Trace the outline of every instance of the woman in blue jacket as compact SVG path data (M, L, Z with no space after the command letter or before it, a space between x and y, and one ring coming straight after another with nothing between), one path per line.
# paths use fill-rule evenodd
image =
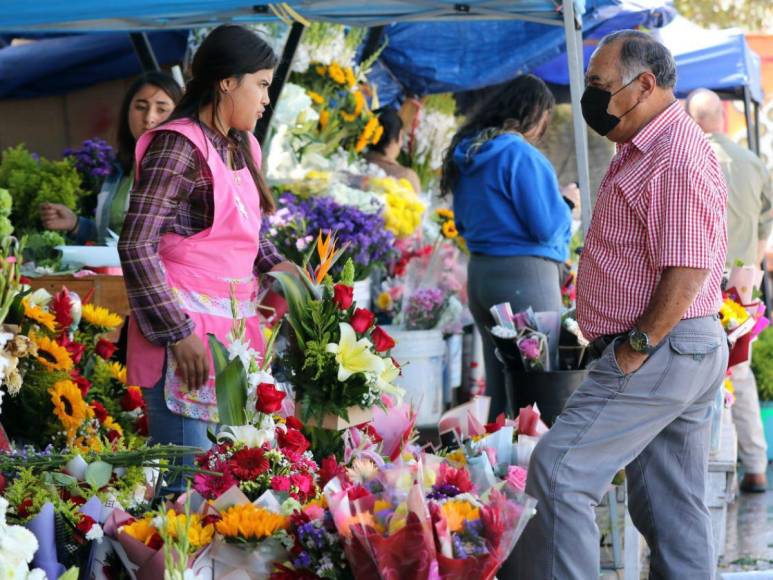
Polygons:
M468 271L468 289L471 313L483 338L487 393L492 398L491 417L495 416L506 409L504 370L495 355L495 347L486 329L495 324L489 310L495 304L509 302L514 313L531 307L536 311L561 311L559 267L567 259L571 228L571 210L579 201L579 193L575 185L560 189L553 166L535 146L546 130L555 102L553 95L543 81L532 75L523 75L516 78L499 88L479 105L455 136L445 159L441 186L444 194L452 193L457 228L469 247L471 255Z

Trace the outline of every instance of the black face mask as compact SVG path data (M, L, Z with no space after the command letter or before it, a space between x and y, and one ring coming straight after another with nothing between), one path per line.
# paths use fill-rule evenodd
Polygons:
M586 87L583 95L581 101L582 114L588 126L600 135L605 136L617 126L622 118L636 107L640 103L638 102L619 117L608 113L608 107L612 97L622 91L639 78L638 74L635 78L614 93L597 87L591 86Z

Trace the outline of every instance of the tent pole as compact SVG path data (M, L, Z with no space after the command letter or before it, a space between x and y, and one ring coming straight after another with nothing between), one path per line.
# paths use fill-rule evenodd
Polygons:
M134 50L141 65L144 72L151 71L157 71L161 70L146 32L135 32L129 34Z
M745 118L748 148L752 151L758 154L758 147L756 141L752 118L752 106L749 87L744 85L743 89L744 107L744 114Z
M753 103L754 129L755 143L756 147L756 151L757 156L760 156L760 133L759 110L759 104L755 100Z
M582 19L575 14L574 0L563 0L563 16L567 50L573 125L578 178L581 195L581 215L583 231L586 234L590 224L591 210L588 139L587 128L581 115L581 107L580 102L584 88L584 70L582 28Z
M300 43L305 27L298 22L294 22L287 38L280 61L275 70L273 81L269 89L270 106L266 110L263 117L258 121L254 133L261 145L265 146L264 140L268 133L272 117L283 87L289 77L292 63L295 53Z

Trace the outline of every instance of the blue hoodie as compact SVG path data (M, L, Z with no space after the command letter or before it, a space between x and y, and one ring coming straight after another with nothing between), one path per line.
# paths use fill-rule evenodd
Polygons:
M473 138L464 138L454 150L454 160L459 171L459 176L453 191L454 210L457 228L473 253L496 256L538 256L561 262L568 258L568 245L571 233L571 211L561 195L555 171L545 156L518 134L504 134L488 141L469 159L467 153Z

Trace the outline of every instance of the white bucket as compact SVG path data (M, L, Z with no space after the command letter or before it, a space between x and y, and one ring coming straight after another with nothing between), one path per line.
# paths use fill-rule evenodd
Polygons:
M353 300L357 308L370 309L371 307L371 300L372 286L371 279L368 278L364 280L354 282L353 289Z
M444 402L447 406L453 403L453 389L460 387L462 383L462 348L463 338L461 334L453 334L445 338L446 347L445 360L444 385Z
M417 412L417 426L436 426L443 411L443 391L446 345L442 333L438 330L406 331L390 325L384 329L395 339L397 344L392 350L392 355L402 367L402 375L394 382L406 391L405 399L413 404Z

